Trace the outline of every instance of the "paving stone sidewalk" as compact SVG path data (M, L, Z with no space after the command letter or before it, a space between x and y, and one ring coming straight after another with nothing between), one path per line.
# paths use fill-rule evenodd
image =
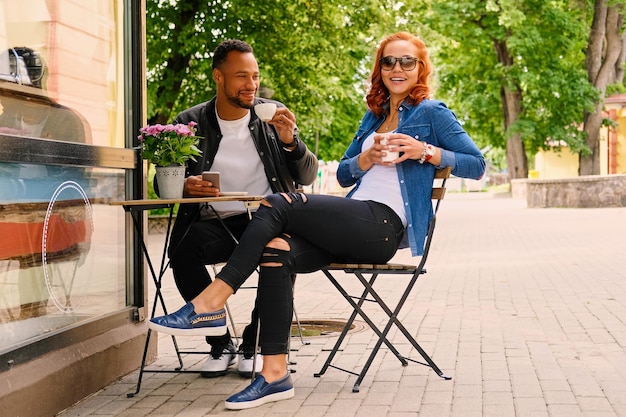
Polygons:
M401 314L402 321L451 380L443 380L427 367L414 363L404 368L387 348L382 348L356 394L351 389L356 377L330 368L320 379L312 375L320 369L337 335L305 338L311 343L303 346L298 338L292 338L295 399L237 412L225 410L223 400L249 383L234 372L219 378L205 379L196 374L145 374L140 394L130 399L126 394L134 391L139 372L135 372L60 414L64 417L211 416L448 417L626 417L626 208L572 209L527 209L524 202L487 193L449 193L442 205L426 275L421 279ZM300 320L345 320L350 312L349 306L321 273L298 276L294 300ZM348 368L363 364L376 340L371 332L360 326L349 334L346 345L337 357L338 364ZM229 301L239 329L246 324L255 292L242 290ZM159 336L159 359L151 366L170 367L176 362L170 337ZM165 293L170 309L183 305L170 276L166 277ZM402 291L397 277L379 277L389 298ZM206 350L202 338L177 338L185 349ZM205 359L204 355L188 355L184 366L197 369ZM402 354L410 347L399 332L392 331L390 338L396 341ZM394 261L413 262L407 252L401 251ZM158 248L164 236L152 235L151 246Z

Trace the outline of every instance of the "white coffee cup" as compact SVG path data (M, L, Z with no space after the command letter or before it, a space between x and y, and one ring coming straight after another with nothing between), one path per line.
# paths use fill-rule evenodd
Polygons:
M381 157L383 158L381 158L383 162L391 162L400 157L399 152L400 151L383 150L386 154ZM387 145L387 138L385 138L380 141L381 145Z
M275 103L261 103L254 106L255 112L260 119L265 122L271 120L274 116L277 107Z

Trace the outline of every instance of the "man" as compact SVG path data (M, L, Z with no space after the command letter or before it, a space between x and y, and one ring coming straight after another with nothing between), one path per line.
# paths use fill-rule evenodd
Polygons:
M255 97L260 85L258 65L250 45L240 40L227 40L218 45L213 54L212 75L217 87L217 94L212 100L197 105L178 114L173 122L186 124L192 121L197 122L197 135L203 138L199 145L203 155L196 161L188 161L184 191L184 197L201 197L218 196L220 191L241 191L253 195L266 195L273 192L294 191L296 184L307 185L312 183L317 176L318 160L299 139L294 115L281 103L273 101L278 107L274 116L269 122L262 122L253 111L255 104L270 101ZM170 243L170 258L176 285L186 302L197 296L212 281L205 265L227 261L235 246L235 242L212 212L196 204L182 204L179 209ZM239 356L238 371L244 377L252 373L257 318L256 309L252 312L252 324L247 326L237 355L229 333L222 337L206 337L212 351L201 369L203 377L223 376ZM235 237L240 237L249 221L243 202L222 202L213 206ZM220 189L215 188L211 182L202 180L202 171L220 171ZM262 368L262 357L257 355L257 372Z

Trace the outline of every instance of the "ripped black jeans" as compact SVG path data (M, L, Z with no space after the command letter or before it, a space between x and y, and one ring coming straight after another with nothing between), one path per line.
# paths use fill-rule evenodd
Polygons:
M402 238L404 229L398 216L387 206L378 202L354 200L335 196L295 193L280 193L267 196L243 234L238 245L227 263L216 276L228 284L236 291L257 267L261 264L257 300L257 306L261 323L260 340L261 352L266 355L287 353L293 310L293 290L292 277L294 273L303 273L316 271L332 262L354 262L385 263L394 255ZM281 237L289 246L289 252L273 248L266 248L266 244L276 237Z

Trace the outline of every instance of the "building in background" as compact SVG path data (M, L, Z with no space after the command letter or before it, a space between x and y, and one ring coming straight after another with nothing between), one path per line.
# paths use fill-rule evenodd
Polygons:
M143 117L145 81L143 56L145 1L125 0L0 0L0 407L3 415L51 416L138 367L145 338L145 324L137 319L143 316L145 277L139 251L128 219L119 206L109 206L109 202L143 195L144 176L132 145Z
M600 134L600 175L626 174L626 94L619 94L605 98L605 118L613 121L612 125L602 126ZM577 153L571 153L566 145L559 150L546 150L537 152L534 161L534 170L529 171L529 178L548 179L561 179L578 177L579 165L579 157Z

